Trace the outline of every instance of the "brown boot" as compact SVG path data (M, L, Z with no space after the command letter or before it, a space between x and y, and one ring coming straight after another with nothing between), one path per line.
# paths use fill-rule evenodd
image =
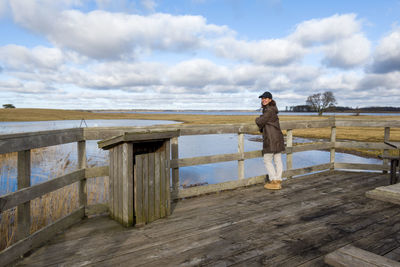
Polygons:
M273 180L270 182L265 184L264 187L265 189L274 190L280 190L282 188L281 185L281 181L279 180Z

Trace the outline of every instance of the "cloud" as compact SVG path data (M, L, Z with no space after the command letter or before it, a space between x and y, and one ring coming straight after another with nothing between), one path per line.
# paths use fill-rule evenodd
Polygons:
M302 22L296 26L295 30L288 38L305 46L311 46L316 44L314 43L330 43L350 37L354 34L359 32L361 28L361 22L356 20L356 14L349 14L339 15L337 14L330 17L321 19L314 19Z
M348 38L343 39L333 43L330 45L325 47L325 57L322 62L329 67L334 67L347 69L348 68L356 67L365 64L369 60L370 56L370 42L364 35L360 34L356 34Z
M60 65L64 63L64 58L63 54L59 49L55 48L51 48L40 46L35 47L31 49L22 46L12 45L8 45L6 46L0 47L0 59L5 66L6 70L14 69L21 70L30 70L34 69L43 70L56 70Z
M229 83L230 74L227 68L217 65L210 61L203 59L195 59L193 60L185 61L178 64L170 68L166 75L167 83L168 85L172 85L180 87L201 88L210 85L218 85L225 84Z
M97 59L120 59L124 57L131 57L134 52L157 50L181 52L197 49L203 46L206 39L231 32L226 26L218 26L207 23L204 17L198 16L176 16L158 13L147 16L114 13L98 10L86 13L76 10L66 10L59 12L39 6L37 2L29 1L27 7L24 1L12 1L14 20L21 25L47 37L52 43L61 48L68 48L89 57Z
M386 73L394 71L400 71L400 27L399 26L381 40L378 45L373 56L373 61L372 65L369 70L376 73Z
M250 42L238 40L231 38L222 38L216 42L215 47L216 54L221 57L240 60L245 60L259 64L276 65L282 65L290 63L300 58L304 55L305 51L301 46L296 43L283 39L276 39L257 41Z

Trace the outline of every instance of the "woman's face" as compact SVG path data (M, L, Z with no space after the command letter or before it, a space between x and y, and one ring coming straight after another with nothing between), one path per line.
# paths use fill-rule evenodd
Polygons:
M273 99L267 98L262 98L262 105L264 106L269 104L272 100Z

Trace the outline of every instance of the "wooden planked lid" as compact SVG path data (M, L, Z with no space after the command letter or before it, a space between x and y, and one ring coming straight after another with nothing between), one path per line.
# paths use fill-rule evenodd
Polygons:
M144 130L140 130L131 132L125 132L124 134L99 141L98 143L98 147L106 150L111 148L114 146L124 142L135 142L133 143L141 142L145 142L160 141L173 138L174 137L178 137L180 134L180 130L158 130L160 129L154 130Z

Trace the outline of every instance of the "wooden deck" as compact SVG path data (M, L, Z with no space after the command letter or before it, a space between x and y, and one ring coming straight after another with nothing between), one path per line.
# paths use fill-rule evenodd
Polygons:
M35 251L29 256L18 262L16 266L81 266L85 265L106 266L226 266L230 265L241 266L324 266L323 257L328 253L348 244L396 260L400 260L400 206L364 197L366 191L388 184L388 176L375 173L362 173L333 171L290 180L283 183L283 191L267 191L260 185L182 200L174 204L171 216L166 219L162 219L140 228L125 228L106 217L98 217L84 220L56 237L45 246Z

